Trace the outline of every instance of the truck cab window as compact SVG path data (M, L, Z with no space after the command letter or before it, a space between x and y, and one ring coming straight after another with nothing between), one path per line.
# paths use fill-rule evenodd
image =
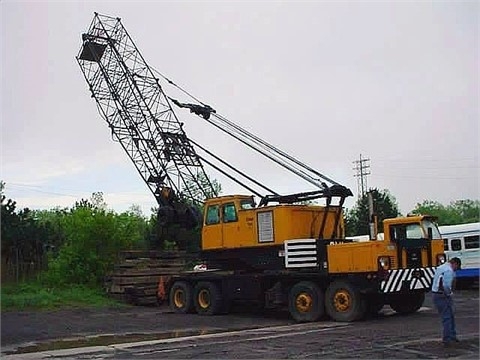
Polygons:
M440 239L441 237L441 235L437 225L433 222L429 220L424 220L422 223L422 224L426 237L428 237L428 229L431 228L432 232L432 238L435 239Z
M252 197L251 199L249 199L241 200L240 205L243 210L251 209L255 208L255 203Z
M391 226L390 229L390 237L392 241L395 241L402 240L406 239L406 229L404 225L400 226Z
M206 221L206 225L217 224L220 222L219 209L219 205L210 205L207 210Z
M237 216L235 207L234 203L223 204L223 222L232 222L237 221Z
M393 241L411 239L420 239L425 238L428 236L422 232L422 227L418 224L409 224L405 225L399 225L391 227L391 238Z
M420 224L408 224L406 228L407 239L419 239L426 238L427 236L423 234Z

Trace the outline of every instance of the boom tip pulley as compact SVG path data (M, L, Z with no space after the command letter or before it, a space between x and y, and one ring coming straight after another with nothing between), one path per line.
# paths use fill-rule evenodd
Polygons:
M211 107L208 105L201 104L203 105L196 104L182 103L179 102L179 101L168 96L168 97L173 103L179 107L184 108L189 108L191 113L201 116L207 121L210 117L211 113L216 113L216 110Z

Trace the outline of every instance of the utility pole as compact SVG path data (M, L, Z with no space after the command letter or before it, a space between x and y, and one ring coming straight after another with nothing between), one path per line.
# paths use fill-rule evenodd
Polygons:
M357 180L358 194L359 198L364 196L367 192L367 175L371 175L369 170L370 166L369 161L370 163L370 159L362 159L362 155L360 153L360 157L359 160L354 161L354 166L353 170L357 171L356 172L354 176L358 178Z

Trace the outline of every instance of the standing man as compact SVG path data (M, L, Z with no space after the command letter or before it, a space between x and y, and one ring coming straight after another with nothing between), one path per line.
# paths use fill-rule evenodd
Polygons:
M432 286L433 301L436 308L442 319L443 331L443 343L445 347L449 347L454 342L459 342L458 338L457 338L452 296L453 294L453 288L456 271L461 268L461 259L454 257L444 264L436 268Z

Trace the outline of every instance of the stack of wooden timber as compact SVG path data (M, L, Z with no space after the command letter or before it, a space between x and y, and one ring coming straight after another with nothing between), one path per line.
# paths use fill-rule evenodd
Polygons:
M185 269L188 264L195 258L193 254L188 254L183 251L126 251L121 253L121 261L115 265L114 271L106 277L105 286L108 294L112 297L131 304L147 306L150 305L158 305L157 296L157 292L160 276L175 274Z

